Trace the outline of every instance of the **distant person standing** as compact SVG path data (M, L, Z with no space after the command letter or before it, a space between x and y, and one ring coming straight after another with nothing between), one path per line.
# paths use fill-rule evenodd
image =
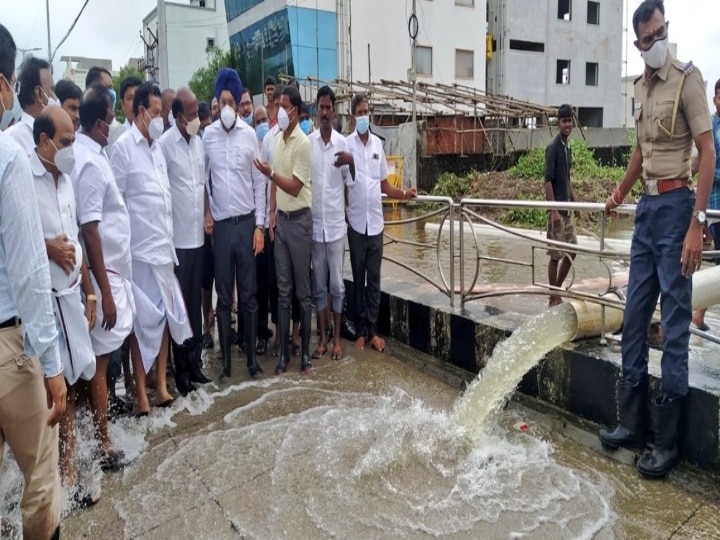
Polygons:
M123 125L126 131L129 131L135 118L133 110L133 105L135 93L137 89L143 82L138 78L133 76L129 76L122 80L120 84L120 100L121 108L125 117L125 121Z
M713 183L708 206L708 209L715 210L720 210L720 78L715 84L713 102L716 108L715 112L712 116L712 128L716 157ZM720 222L716 219L712 219L713 223L709 225L709 234L713 237L714 250L720 250ZM706 309L700 309L694 313L692 321L697 328L703 331L708 331L710 328L705 322ZM699 156L693 161L692 175L699 173ZM715 264L720 266L720 258L715 258Z
M55 91L57 97L63 109L67 112L71 119L74 127L77 132L80 128L79 111L80 102L82 98L82 90L74 83L67 79L63 79L56 84Z
M39 58L29 57L21 65L18 80L19 85L18 98L23 111L21 120L6 130L6 134L14 139L25 151L28 158L34 153L35 145L33 137L33 128L34 120L48 104L59 104L54 93L54 84L49 63Z
M635 45L645 61L645 72L634 82L637 143L622 180L605 203L607 212L620 205L638 179L642 179L644 193L636 209L635 228L632 240L629 278L622 336L622 380L618 389L619 423L614 430L599 430L600 441L607 449L616 449L620 446L644 447L648 397L648 329L659 298L661 296L661 324L664 337L662 359L662 388L653 403L652 425L656 444L639 458L636 465L640 475L657 478L665 476L679 460L678 440L681 405L689 391L688 358L692 304L692 276L701 266L703 228L707 224L705 212L710 193L716 159L710 117L702 74L690 63L681 63L668 52L668 25L662 0L646 0L635 10L632 21L636 38ZM699 152L699 175L696 194L688 187L691 168L690 158L693 141Z
M545 193L547 201L565 202L574 200L571 183L572 153L569 139L573 126L573 111L571 106L563 103L558 110L558 121L559 133L547 147L545 159ZM573 244L577 244L577 240L573 213L567 210L555 210L548 211L547 236L549 240ZM568 274L576 254L565 252L552 248L548 253L550 260L548 266L549 286L559 290ZM560 304L562 300L560 296L551 294L549 303L550 307Z
M162 112L161 114L163 119L164 131L166 131L174 125L175 118L171 114L172 103L174 99L175 95L175 90L171 88L166 88L161 92Z
M43 240L42 228L31 171L26 152L4 133L0 133L0 365L2 372L0 379L0 457L7 442L24 476L24 488L21 502L23 537L29 539L59 538L61 490L58 472L58 430L56 426L66 410L66 387L57 345L58 335L52 309L49 263ZM0 23L0 129L5 130L12 121L21 118L18 98L14 91L16 46L10 33Z
M269 119L270 127L277 125L277 115L278 109L273 98L276 86L276 80L272 77L267 77L264 83L264 92L266 103L265 105Z
M347 137L347 150L337 156L337 165L355 167L355 180L348 188L348 237L353 278L357 339L355 345L358 349L364 349L367 339L375 350L383 353L386 341L379 335L378 325L381 289L381 266L382 262L384 221L382 203L382 192L395 199L407 200L418 196L415 188L403 190L394 187L387 181L388 171L385 154L381 140L370 132L370 114L367 96L363 94L356 94L351 101L351 112L355 118L356 130Z

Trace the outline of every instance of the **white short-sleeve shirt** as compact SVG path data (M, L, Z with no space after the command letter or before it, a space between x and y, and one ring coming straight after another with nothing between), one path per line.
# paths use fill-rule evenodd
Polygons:
M336 131L332 130L331 138L327 146L322 138L320 130L316 130L309 135L312 151L312 197L313 241L318 242L333 242L342 238L346 233L345 210L345 196L344 191L346 182L350 177L348 167L335 167L336 153L346 151L346 138Z
M356 132L352 132L347 138L347 151L353 155L355 170L355 182L349 187L348 198L349 205L348 212L350 225L356 232L373 236L383 233L384 225L381 185L382 181L387 179L388 170L382 142L376 135L370 133L365 146Z

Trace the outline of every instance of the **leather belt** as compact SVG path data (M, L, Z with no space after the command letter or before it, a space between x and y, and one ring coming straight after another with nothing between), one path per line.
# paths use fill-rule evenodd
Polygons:
M254 217L255 213L253 210L252 212L243 215L233 216L217 221L219 223L225 223L238 224L245 220L249 219Z
M288 212L277 209L277 215L282 217L286 220L291 220L299 217L311 211L310 207L306 207L304 208Z
M643 182L643 190L646 195L651 196L657 196L688 186L688 178L678 178L676 179L648 179Z
M17 317L13 317L1 323L0 324L0 329L5 329L20 326L22 322L20 318Z

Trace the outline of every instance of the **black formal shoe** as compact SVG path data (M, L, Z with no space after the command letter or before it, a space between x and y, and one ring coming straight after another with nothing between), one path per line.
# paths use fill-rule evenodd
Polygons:
M184 397L186 396L191 392L195 391L196 387L191 383L189 378L187 375L183 375L176 378L176 387L179 393Z
M207 332L203 334L202 338L202 342L203 348L208 349L212 349L214 346L214 342L212 336L210 332Z

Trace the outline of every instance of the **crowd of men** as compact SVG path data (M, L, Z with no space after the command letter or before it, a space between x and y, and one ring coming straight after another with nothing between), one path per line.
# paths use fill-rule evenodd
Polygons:
M385 343L378 333L383 220L381 194L402 200L416 196L415 189L403 190L390 186L382 142L370 132L368 100L363 94L354 96L351 107L355 129L347 138L337 132L336 97L329 86L317 91L318 125L316 129L296 84L281 87L270 77L264 84L265 105L253 107L252 95L235 70L223 67L217 75L212 104L200 102L189 88L164 89L130 76L121 81L117 95L109 72L99 67L89 70L84 91L66 79L55 84L48 61L27 57L15 75L16 48L10 33L0 25L0 234L0 367L9 372L0 382L0 434L10 445L27 482L21 505L25 538L59 537L60 485L66 488L80 508L97 503L97 496L79 483L74 467L76 405L86 404L92 412L98 443L98 459L104 471L117 471L126 465L125 455L113 443L108 427L109 407L140 417L173 403L166 373L173 372L176 390L184 396L211 380L202 371L202 348L213 348L212 327L216 319L222 367L218 382L228 382L232 373L233 344L242 346L251 378L263 375L257 358L269 352L278 358L275 374L284 374L295 354L304 373L312 368L312 360L327 354L330 338L332 359L344 358L340 332L345 299L343 272L347 232L355 287L356 346L384 351ZM311 352L313 303L318 313L318 344ZM123 372L128 399L114 396L115 381ZM122 124L114 117L118 99L126 120ZM269 351L270 321L274 324L275 343ZM212 308L212 282L218 295L215 315Z

